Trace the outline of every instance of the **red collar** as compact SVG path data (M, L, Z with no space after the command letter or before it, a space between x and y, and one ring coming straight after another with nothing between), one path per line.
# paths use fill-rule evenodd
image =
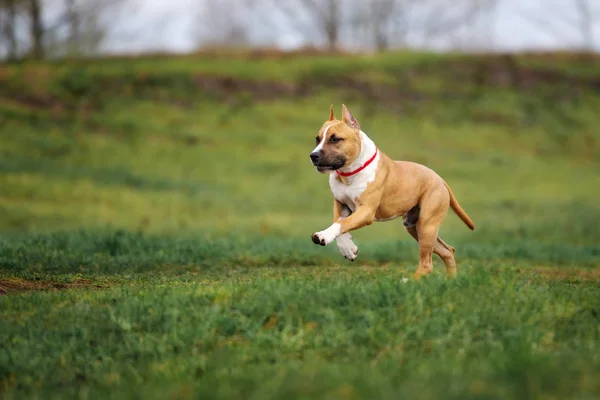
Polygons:
M378 153L378 150L376 146L376 150L374 154L367 162L357 169L353 171L347 173L341 172L337 170L335 171L339 176L346 177L352 176L359 173L367 167L373 162L376 157Z

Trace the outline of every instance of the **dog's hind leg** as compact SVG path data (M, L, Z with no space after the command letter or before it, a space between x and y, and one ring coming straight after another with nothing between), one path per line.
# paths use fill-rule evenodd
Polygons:
M455 251L453 247L449 245L445 242L438 236L434 245L433 252L438 255L445 265L447 274L449 276L455 276L457 272L456 268L456 264L454 256ZM418 232L416 226L406 227L407 232L416 240L419 241L418 236Z
M449 245L445 242L438 236L436 242L434 249L434 252L441 258L445 265L447 274L448 276L452 277L456 276L457 272L456 264L454 256L455 250L452 246Z
M450 199L447 190L443 187L436 187L424 194L421 199L420 203L420 207L413 237L416 236L419 244L419 249L420 255L419 266L414 276L417 278L431 273L433 269L432 256L434 252L440 256L446 265L447 269L455 269L455 265L453 266L453 253L443 245L441 239L438 238L438 231L447 213ZM407 228L412 228L408 225Z

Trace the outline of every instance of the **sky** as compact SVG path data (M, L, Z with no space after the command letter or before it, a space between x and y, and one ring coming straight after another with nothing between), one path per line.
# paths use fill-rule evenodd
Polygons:
M489 38L484 41L486 50L498 51L515 50L541 50L575 48L580 42L581 35L566 21L577 17L572 6L575 0L500 0L494 21L487 29ZM186 52L196 49L198 44L194 32L200 18L200 11L197 0L135 0L130 11L135 17L129 16L127 26L116 30L117 33L104 42L103 49L110 53L155 51ZM596 51L600 51L600 0L588 0L595 14L594 43ZM277 41L278 46L289 49L302 45L302 38L292 32L281 34ZM436 45L437 50L448 50L457 43L440 43ZM470 43L467 38L466 46Z

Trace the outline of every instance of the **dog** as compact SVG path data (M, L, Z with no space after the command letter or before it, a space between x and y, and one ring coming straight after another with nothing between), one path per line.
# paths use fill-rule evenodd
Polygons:
M419 278L433 272L432 254L436 253L443 260L448 276L456 276L455 249L438 237L438 231L450 207L470 229L474 231L474 223L459 204L448 185L437 173L423 165L405 161L394 161L380 151L373 141L361 129L359 123L346 106L342 104L342 120L336 120L332 104L328 119L320 129L316 138L316 146L310 154L310 160L318 172L329 175L329 183L333 196L333 224L326 229L312 234L312 242L324 247L335 240L341 255L353 262L359 253L349 232L368 226L375 221L388 221L402 217L407 231L418 243L420 251L419 266L413 277Z

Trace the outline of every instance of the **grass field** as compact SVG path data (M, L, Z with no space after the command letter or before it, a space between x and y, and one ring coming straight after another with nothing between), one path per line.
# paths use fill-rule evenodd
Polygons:
M224 399L493 398L594 399L600 397L600 136L600 58L561 54L517 56L517 75L504 57L392 53L375 56L250 54L230 54L118 59L0 66L0 398L204 398ZM361 255L355 263L346 262L333 246L314 246L309 236L330 224L331 200L326 177L315 173L308 160L316 131L328 115L328 105L335 102L338 115L342 101L351 108L363 128L390 157L426 163L444 177L478 228L471 233L453 213L448 215L440 235L457 249L458 279L447 280L437 259L433 276L418 282L410 280L418 261L417 246L397 221L373 225L354 234Z

